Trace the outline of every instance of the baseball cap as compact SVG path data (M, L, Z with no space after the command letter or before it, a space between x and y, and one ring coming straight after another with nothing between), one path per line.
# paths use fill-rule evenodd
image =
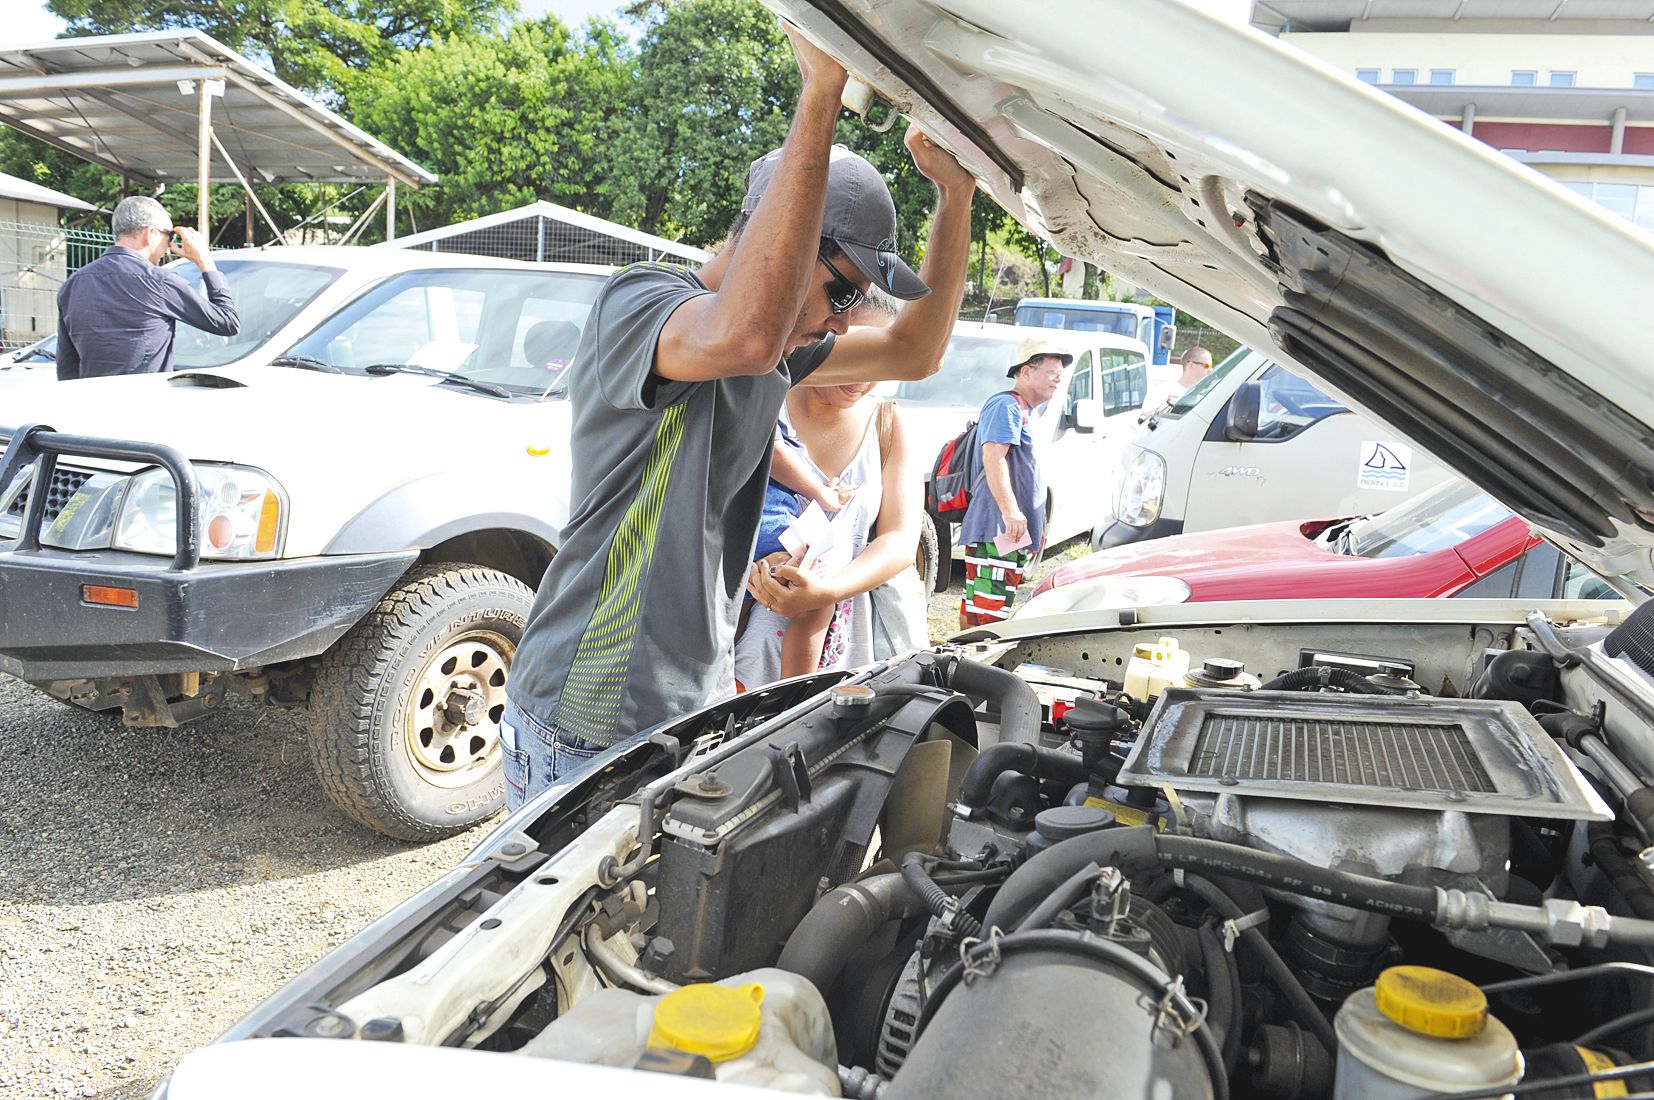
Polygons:
M896 212L889 190L881 174L869 162L840 144L831 149L821 236L833 240L856 267L871 280L873 287L900 300L914 300L929 294L929 288L895 251ZM782 153L779 148L754 161L750 166L741 211L744 216L750 216L773 180Z
M1019 345L1014 362L1007 370L1007 377L1014 378L1022 367L1035 358L1043 356L1053 356L1060 359L1065 368L1073 362L1073 355L1059 347L1056 343L1045 337L1032 336L1025 339Z

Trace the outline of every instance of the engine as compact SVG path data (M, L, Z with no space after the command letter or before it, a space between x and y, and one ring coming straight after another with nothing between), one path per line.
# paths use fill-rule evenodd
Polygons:
M948 647L884 666L774 715L674 734L683 752L658 777L590 802L574 841L547 857L530 849L474 919L398 970L335 1001L326 1018L347 1033L612 1065L818 1095L977 1098L1020 1096L1419 1096L1547 1083L1547 1096L1589 1095L1604 1080L1643 1088L1654 1041L1647 952L1654 946L1654 897L1646 848L1654 795L1612 748L1603 707L1565 689L1569 649L1558 638L1527 633L1504 648L1467 649L1463 691L1432 661L1307 648L1207 653L1191 668L1172 637L1061 668L1027 659L990 666ZM1607 638L1636 654L1641 612Z

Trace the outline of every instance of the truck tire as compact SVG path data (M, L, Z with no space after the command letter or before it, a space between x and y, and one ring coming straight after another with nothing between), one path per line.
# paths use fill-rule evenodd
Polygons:
M928 512L922 515L915 565L923 584L923 590L926 595L945 589L936 587L941 566L939 554L937 529L932 516ZM951 572L951 561L948 565Z
M313 761L324 792L352 819L385 835L408 841L430 841L457 833L498 812L505 798L497 727L505 706L505 685L534 595L526 586L503 572L471 565L437 565L415 568L330 650L312 688L310 743Z

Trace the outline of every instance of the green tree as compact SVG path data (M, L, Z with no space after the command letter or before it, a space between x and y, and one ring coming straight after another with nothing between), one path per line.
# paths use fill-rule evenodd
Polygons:
M613 214L618 220L661 235L705 246L717 242L737 217L749 163L784 140L798 88L798 75L788 46L775 18L752 0L683 0L661 9L646 9L628 127L611 152L610 172L628 185L615 199Z
M630 192L612 169L612 156L633 86L635 57L614 25L594 20L577 36L557 17L514 24L505 35L457 38L405 53L363 75L354 85L352 120L439 176L437 184L399 194L399 203L429 227L495 212L544 198L604 217L611 211L617 192Z
M487 32L518 10L517 0L49 0L47 8L67 22L66 35L110 34L173 29L199 29L257 61L268 64L275 75L303 90L338 95L347 92L351 74L397 53L447 37Z

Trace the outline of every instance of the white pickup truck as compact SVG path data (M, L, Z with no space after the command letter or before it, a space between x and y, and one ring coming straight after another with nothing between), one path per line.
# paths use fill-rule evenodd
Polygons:
M80 708L121 713L127 725L175 726L215 711L231 687L278 705L309 707L314 761L326 791L351 818L391 836L418 841L456 832L496 811L503 800L496 727L517 639L567 513L569 408L560 395L565 372L606 269L383 250L280 249L221 262L243 315L264 329L229 352L192 333L175 373L57 382L41 370L0 390L0 669ZM225 366L187 367L204 354Z

